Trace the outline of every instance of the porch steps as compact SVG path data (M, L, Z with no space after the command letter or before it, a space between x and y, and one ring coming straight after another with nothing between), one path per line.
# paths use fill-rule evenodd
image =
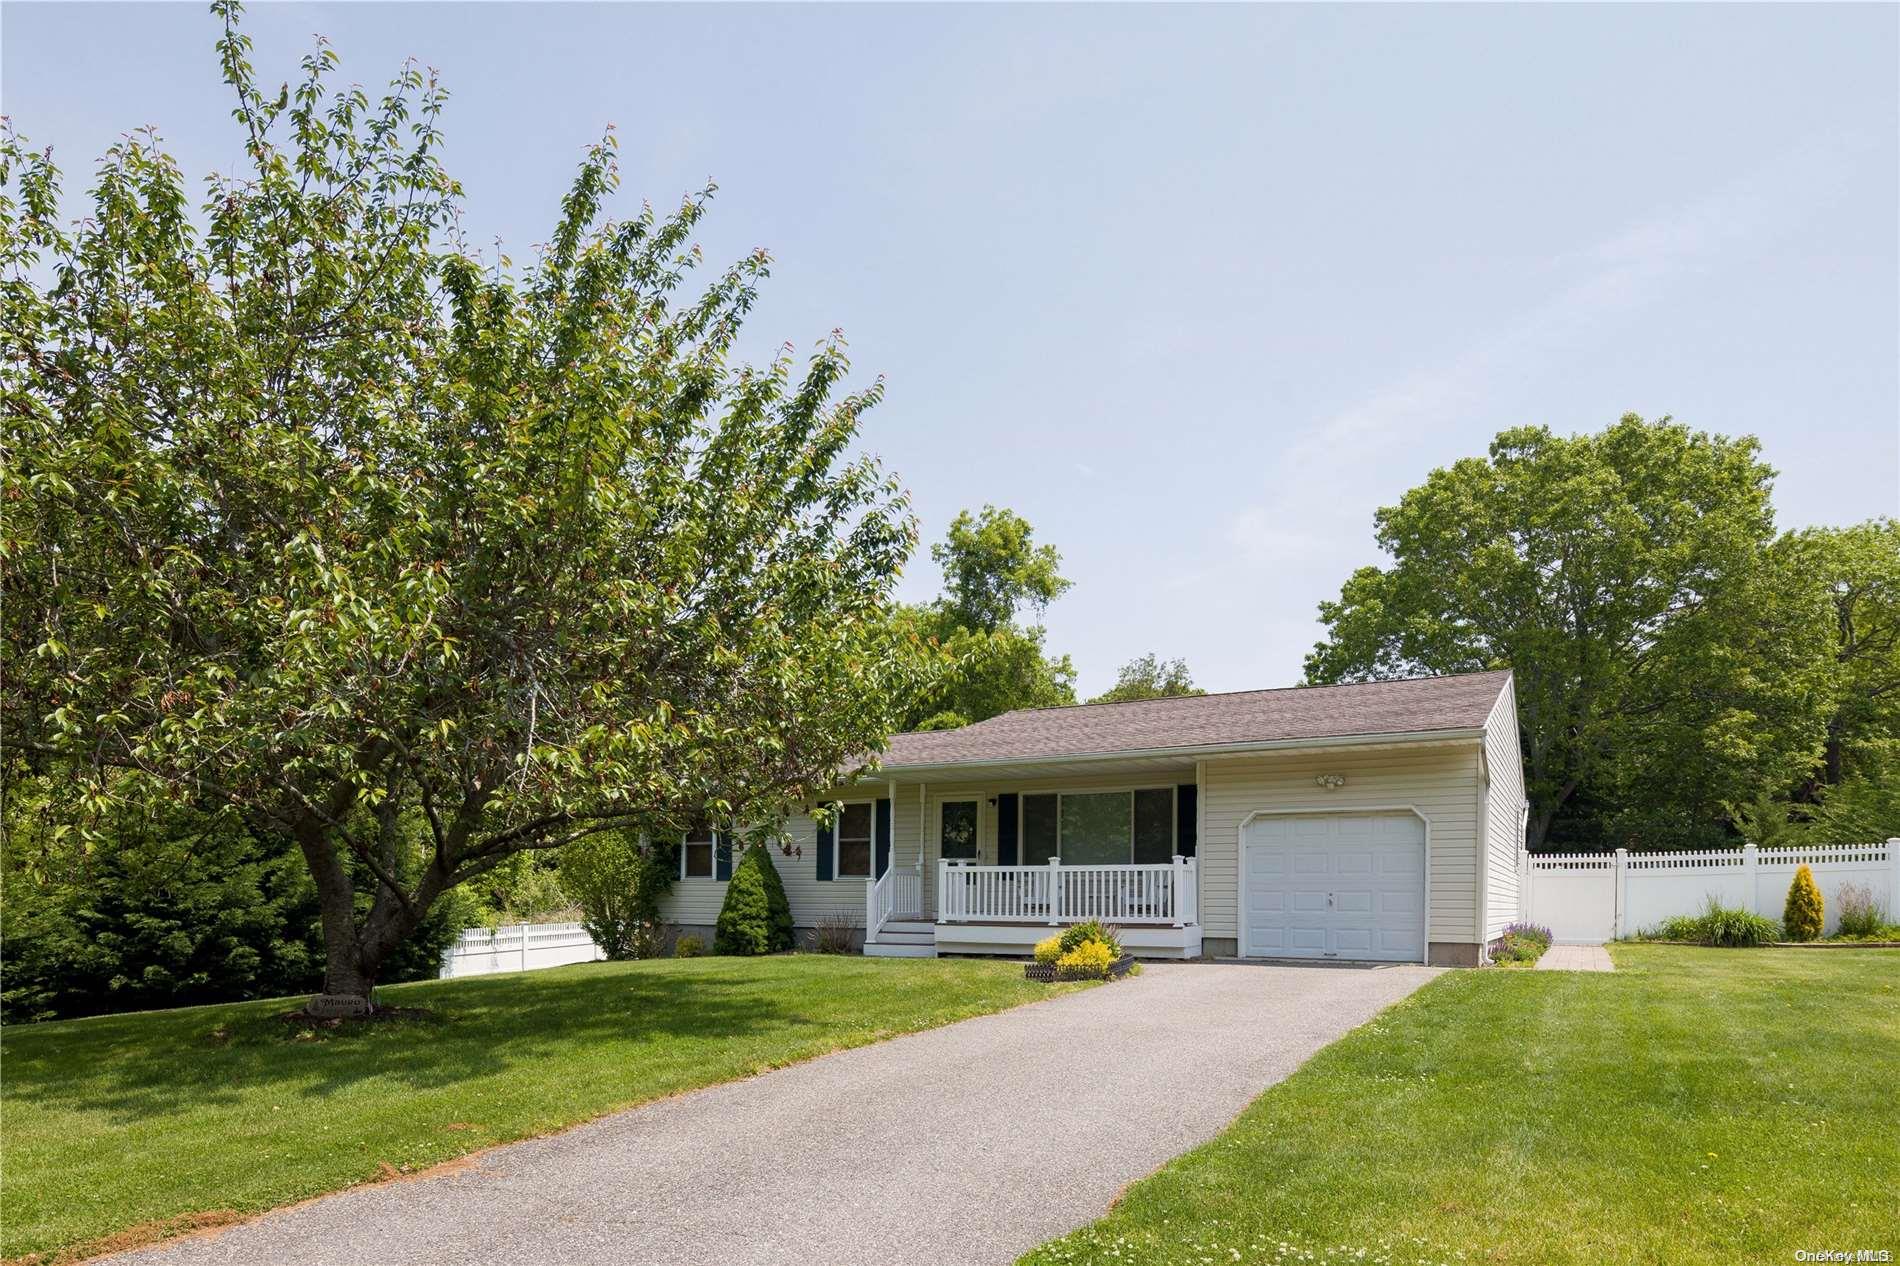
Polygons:
M928 921L890 919L863 945L863 954L874 957L936 957L934 923Z

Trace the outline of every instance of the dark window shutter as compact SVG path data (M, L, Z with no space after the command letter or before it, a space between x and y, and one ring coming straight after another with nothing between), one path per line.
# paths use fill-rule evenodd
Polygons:
M998 853L998 864L1006 866L1018 865L1018 797L1016 793L1000 794L997 799L998 822L997 827Z
M833 878L833 860L835 829L833 824L819 824L817 828L817 880L830 882Z
M714 832L715 879L719 881L727 881L731 878L733 867L732 847L730 838L725 832Z
M1184 784L1177 787L1177 854L1186 857L1196 857L1197 839L1197 824L1198 786L1194 784Z
M874 877L881 878L889 868L892 854L891 824L892 820L892 802L888 797L875 801L875 854Z

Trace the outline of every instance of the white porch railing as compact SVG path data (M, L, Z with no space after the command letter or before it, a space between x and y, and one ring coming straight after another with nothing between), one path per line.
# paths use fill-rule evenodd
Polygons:
M1178 926L1199 922L1196 861L1178 856L1167 864L1065 866L1053 861L1043 866L982 866L953 861L938 862L938 919L947 922L1014 922L1055 924L1093 919L1115 924L1167 924Z
M886 922L898 914L922 914L922 866L901 868L892 864L880 878L867 881L865 934L867 939L874 937Z

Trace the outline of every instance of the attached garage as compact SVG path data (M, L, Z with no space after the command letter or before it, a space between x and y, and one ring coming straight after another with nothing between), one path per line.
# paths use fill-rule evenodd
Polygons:
M1243 826L1241 846L1242 954L1248 956L1366 961L1422 962L1426 954L1427 835L1425 822L1414 813L1260 814Z

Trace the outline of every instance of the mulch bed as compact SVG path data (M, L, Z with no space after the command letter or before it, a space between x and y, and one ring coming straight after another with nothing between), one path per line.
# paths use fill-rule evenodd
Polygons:
M277 1018L288 1026L299 1030L316 1029L333 1031L344 1028L396 1022L436 1019L437 1013L428 1008L414 1007L380 1006L364 1015L352 1017L315 1017L301 1008L280 1014Z

